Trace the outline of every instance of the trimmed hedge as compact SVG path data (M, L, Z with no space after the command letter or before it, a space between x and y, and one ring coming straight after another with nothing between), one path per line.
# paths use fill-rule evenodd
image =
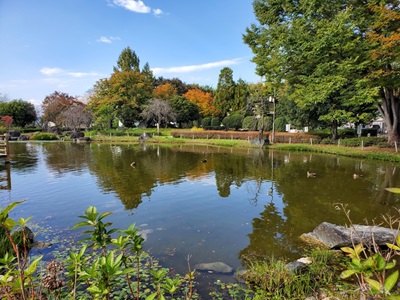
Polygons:
M56 140L58 139L56 135L52 133L39 133L32 136L33 141L34 140Z
M256 131L242 131L244 132L236 131L224 131L208 130L203 131L171 131L171 135L176 138L182 138L205 139L234 139L245 140L257 138L259 133ZM265 132L263 136L268 139L269 133Z
M363 147L374 146L378 146L387 144L387 138L383 137L360 137L362 138L358 138L344 139L340 141L340 144L344 146L351 147L358 147L365 146Z

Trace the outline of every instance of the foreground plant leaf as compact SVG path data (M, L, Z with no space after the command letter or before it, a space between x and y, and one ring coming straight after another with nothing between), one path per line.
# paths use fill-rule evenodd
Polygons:
M385 190L386 190L393 193L400 194L400 188L385 188Z

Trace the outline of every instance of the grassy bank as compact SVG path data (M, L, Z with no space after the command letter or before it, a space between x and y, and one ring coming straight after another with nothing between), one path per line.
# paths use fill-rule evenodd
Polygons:
M400 154L395 152L395 150L390 148L368 147L346 147L342 146L322 145L316 145L294 144L275 144L269 147L276 150L289 151L295 151L314 152L332 154L351 157L359 158L372 159L386 161L400 162Z
M345 156L359 158L372 159L386 161L400 162L400 154L396 152L394 148L380 147L376 146L362 147L349 147L347 146L312 144L277 143L272 145L267 146L268 148L283 151L294 151L311 152L324 153ZM208 145L223 147L248 148L258 148L260 147L252 144L247 140L235 139L197 138L172 137L169 130L163 130L159 136L154 133L153 137L146 141L146 143L175 144L185 144ZM139 143L138 137L141 133L139 130L135 135L129 134L123 136L111 135L113 134L107 135L88 134L93 141L106 142Z

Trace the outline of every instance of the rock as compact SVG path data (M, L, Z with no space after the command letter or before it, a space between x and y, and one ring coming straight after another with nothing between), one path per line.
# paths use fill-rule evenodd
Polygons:
M260 146L261 147L265 145L268 145L269 144L269 140L267 139L261 139L255 138L257 139L251 139L250 142L252 145Z
M10 130L9 133L9 140L18 140L18 138L19 138L21 134L20 131L14 130Z
M326 248L335 249L346 246L352 246L353 244L357 244L361 242L366 246L372 245L373 241L379 246L383 246L387 243L393 243L400 231L388 228L376 226L354 225L350 227L346 227L326 222L324 222L319 225L310 233L301 234L300 239L308 243L326 247Z
M151 137L148 133L144 132L139 136L138 140L140 141L144 141L147 140Z
M307 264L304 263L299 261L294 261L296 262L291 262L285 265L285 268L292 274L296 274L300 273L306 269L307 265Z
M91 141L91 138L89 137L79 137L81 138L77 138L76 141L78 143L86 143Z
M25 141L30 139L25 135L20 135L22 136L19 136L17 140L20 141Z
M210 263L200 263L195 265L194 268L195 269L199 271L209 271L213 272L226 274L230 274L233 272L233 268L223 262L212 262Z
M70 134L70 139L72 140L82 138L84 137L84 132L80 131L72 131Z
M52 246L53 244L49 242L43 242L37 241L33 243L33 248L38 249L42 249L47 248Z

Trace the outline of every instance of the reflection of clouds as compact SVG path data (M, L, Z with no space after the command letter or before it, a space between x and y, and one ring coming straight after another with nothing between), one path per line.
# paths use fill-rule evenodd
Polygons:
M120 156L122 153L122 148L119 146L112 146L111 149L112 154L118 156Z
M193 184L201 184L211 186L216 186L216 181L214 176L204 175L205 176L192 175L188 175L186 178L187 180Z
M284 163L286 164L290 162L290 155L285 155L284 158Z

